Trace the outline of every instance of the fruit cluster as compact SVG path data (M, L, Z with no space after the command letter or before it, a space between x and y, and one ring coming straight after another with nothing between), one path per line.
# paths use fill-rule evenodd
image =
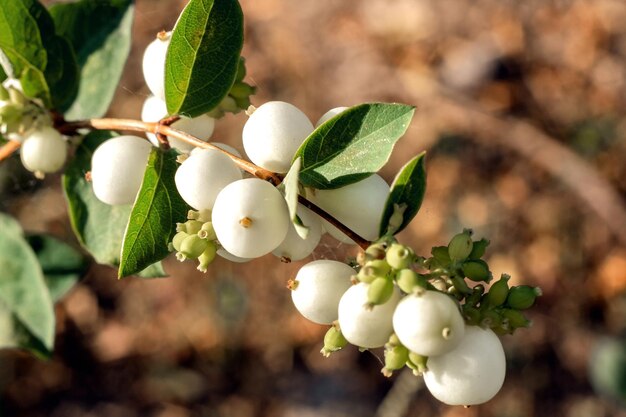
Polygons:
M427 387L436 398L450 405L472 405L486 402L498 392L504 380L506 366L503 348L496 334L512 333L518 328L530 326L530 322L521 311L533 306L540 289L526 286L508 287L508 276L503 276L486 291L483 284L476 284L471 290L464 279L489 283L491 279L487 264L480 259L488 242L484 240L472 241L470 231L464 231L453 238L447 247L436 247L431 258L417 257L411 248L400 244L392 237L384 237L360 254L355 269L341 262L329 260L317 260L304 265L289 284L294 304L302 315L315 323L331 325L325 336L322 354L327 356L350 343L362 349L385 347L385 365L382 371L387 376L407 365L417 375L423 375ZM463 273L471 263L477 263L485 268L481 277Z

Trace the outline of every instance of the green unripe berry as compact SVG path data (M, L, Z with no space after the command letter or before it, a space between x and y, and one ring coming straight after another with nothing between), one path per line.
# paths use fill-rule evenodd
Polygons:
M478 284L472 288L472 292L467 298L466 296L465 305L473 307L476 307L481 300L481 298L484 293L485 289L483 285L482 284Z
M494 310L483 310L481 316L480 326L484 328L496 328L501 326L502 320L500 314Z
M197 233L197 234L200 238L205 239L211 241L212 241L218 238L217 237L212 222L205 222Z
M324 337L324 346L321 351L322 355L326 357L330 356L330 354L339 350L346 346L348 342L343 335L338 325L332 325L326 333Z
M392 270L385 260L380 259L376 259L367 262L364 267L362 267L357 276L357 278L360 282L371 283L375 279L381 277L386 277L389 273Z
M413 250L409 247L398 243L393 243L388 249L386 253L386 261L392 268L397 269L403 269L409 267L413 263L414 259L414 254Z
M469 259L480 259L484 254L488 245L490 244L490 241L484 238L481 239L473 242L472 250L469 256Z
M194 234L198 233L201 229L203 223L197 220L188 220L188 221L184 223L185 228L184 230L189 234Z
M207 272L209 264L215 259L218 247L216 243L212 241L209 241L205 249L202 253L198 258L199 265L198 265L197 269L202 272Z
M173 237L172 242L172 246L174 250L179 251L181 250L181 247L183 240L189 236L186 232L182 231L180 231Z
M477 308L469 306L464 305L463 310L463 314L466 324L473 325L477 325L479 324L481 320L481 316L480 312Z
M518 328L523 328L530 327L531 321L521 312L517 310L509 309L504 309L500 312L503 318L503 322L506 321L511 332L512 331Z
M235 82L231 88L229 93L234 99L241 98L246 98L255 93L255 87L251 86L244 82Z
M453 284L453 288L460 294L470 294L473 292L472 291L467 284L463 278L457 275L451 278L452 284Z
M196 259L201 256L207 247L209 243L208 241L201 238L194 234L186 237L182 242L180 248L180 252L185 258Z
M463 263L462 268L463 274L469 279L473 281L482 281L489 282L492 277L488 267L487 263L481 260L471 260Z
M367 295L368 299L367 303L370 306L380 305L386 303L390 299L393 294L394 290L393 280L386 278L380 277L373 280L369 286Z
M537 287L532 287L524 285L520 286L512 287L510 290L506 301L509 307L514 309L523 310L531 307L534 303L537 297L541 295L541 290Z
M416 375L422 375L427 369L427 365L428 357L426 356L420 355L414 352L409 352L408 357L406 364L413 370Z
M366 261L378 259L384 259L386 255L386 249L387 245L383 243L376 243L369 246L365 251L365 259Z
M401 343L399 339L395 333L392 333L389 338L389 340L386 345L387 346L391 346L400 345Z
M473 247L473 243L469 232L465 231L458 234L453 237L448 245L448 251L450 258L453 262L461 261L465 260L469 256L471 252Z
M385 363L384 367L381 372L387 377L391 376L393 370L397 370L402 368L406 363L408 359L409 353L408 349L399 343L398 345L391 346L386 349L384 353Z
M397 284L400 289L404 292L408 294L412 293L416 286L421 286L426 289L426 284L425 279L420 279L419 275L414 271L410 269L402 269L396 273L395 278Z
M510 277L504 273L501 278L491 286L488 293L486 299L489 305L493 307L497 307L503 304L507 299L509 292L508 281Z
M245 58L241 57L240 56L238 64L236 77L235 81L238 82L242 81L245 77L247 72L245 64Z

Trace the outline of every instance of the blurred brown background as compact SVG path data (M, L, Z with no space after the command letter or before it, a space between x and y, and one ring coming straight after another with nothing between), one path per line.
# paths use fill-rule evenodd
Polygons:
M514 282L541 286L544 295L530 313L535 326L503 339L508 357L508 375L501 393L487 405L466 409L441 405L407 373L388 380L379 373L381 352L361 353L350 347L326 360L318 353L325 328L307 322L294 310L285 284L303 262L284 265L271 256L241 266L218 259L203 276L190 264L165 261L170 278L155 280L128 279L120 282L111 268L93 265L84 280L57 306L57 351L53 360L45 363L18 352L0 352L2 404L6 416L101 417L278 416L559 416L576 417L625 415L618 402L593 390L587 369L594 346L605 336L619 336L624 329L626 274L626 164L626 2L619 0L574 1L444 0L262 0L241 0L246 22L246 56L249 82L258 86L255 105L272 99L292 102L315 120L330 108L368 101L392 101L417 105L416 117L382 174L388 182L412 155L427 149L428 188L423 209L400 238L424 255L466 226L492 240L486 257L495 275L510 272ZM147 93L141 74L142 51L159 30L171 28L185 2L172 0L137 0L133 48L110 115L137 118ZM2 203L29 231L47 231L73 242L58 177L50 177L41 185L31 181L4 195ZM222 118L213 137L241 149L240 136L245 114ZM315 253L316 258L343 259L355 250L328 239Z

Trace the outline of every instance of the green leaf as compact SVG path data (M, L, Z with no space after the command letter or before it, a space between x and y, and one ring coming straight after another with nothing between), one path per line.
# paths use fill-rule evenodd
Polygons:
M138 273L137 272L137 276L144 278L162 278L168 276L163 267L162 262L156 262Z
M178 193L174 180L174 175L178 166L176 159L177 155L176 151L163 152L155 148L151 152L140 191L132 210L124 238L118 277L123 277L138 273L152 264L165 258L169 253L168 245L176 231L176 222L186 218L189 208Z
M22 229L18 222L12 217L4 213L0 212L0 235L7 234L12 234L16 235L21 236L23 233Z
M396 234L404 229L416 215L420 208L423 200L426 188L425 152L422 152L404 165L395 178L391 186L389 195L386 202L381 221L379 232L380 236L385 235L388 231L394 210L394 206L398 206L403 209L401 223L397 225L392 226L394 230L392 234Z
M296 158L282 182L278 187L278 188L283 194L288 207L290 218L298 234L302 239L306 239L309 232L309 227L303 225L301 220L297 215L299 187L299 173L301 165L301 158Z
M83 0L73 3L60 3L52 6L50 12L56 24L58 34L68 39L76 52L80 74L80 83L77 97L65 115L66 119L73 120L100 117L105 114L113 98L115 92L131 47L131 33L134 9L130 0L114 0L103 2L95 2L91 0Z
M400 104L370 103L356 106L342 112L317 128L304 142L295 154L294 159L302 157L302 168L300 174L300 181L305 186L321 189L338 188L361 180L378 171L388 160L394 145L407 129L414 112L414 107Z
M99 201L93 192L91 184L85 179L85 175L91 168L91 157L96 148L107 139L116 135L112 132L106 131L94 131L87 135L77 149L74 159L69 163L63 176L63 187L68 204L70 223L81 244L94 258L96 262L115 266L119 265L121 245L131 209L130 205L111 206Z
M74 54L67 41L56 35L53 22L47 10L36 0L0 1L0 48L3 54L2 65L6 74L20 80L25 94L30 97L41 99L46 106L62 109L68 105L76 94L78 82L76 62Z
M168 50L165 68L165 91L168 113L173 114L183 114L190 117L194 117L214 109L228 93L235 80L239 63L239 58L243 44L243 16L241 8L237 0L191 0L184 9L174 29Z
M3 68L0 65L0 82L4 81L5 79L6 81L7 76Z
M67 244L56 238L46 235L29 235L27 240L37 257L44 274L45 281L50 293L53 302L59 301L73 286L77 282L87 269L87 261L84 255Z
M0 233L0 301L5 310L9 311L13 318L38 340L48 352L52 350L54 340L55 320L52 300L45 283L43 274L36 256L24 238L13 231L7 232L3 229ZM12 334L12 338L18 338L19 334Z

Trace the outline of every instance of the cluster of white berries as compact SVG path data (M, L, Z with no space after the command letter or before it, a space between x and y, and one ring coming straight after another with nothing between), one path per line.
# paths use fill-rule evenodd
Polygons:
M7 139L21 143L20 155L23 166L40 178L47 174L59 171L63 166L67 158L68 146L66 138L52 127L52 122L46 110L38 103L28 99L24 96L20 82L13 79L7 79L0 86L0 135Z
M415 279L413 287L408 294L401 290L397 282L405 268L399 269L390 267L386 259L373 265L362 266L359 272L346 264L331 260L317 260L304 265L289 284L294 304L301 314L314 323L332 325L326 335L322 352L326 356L350 343L363 349L371 349L385 346L385 366L382 373L389 376L393 370L408 366L417 374L422 375L429 390L438 400L451 405L474 405L488 401L497 393L503 384L505 373L505 356L500 340L491 329L472 325L466 325L458 302L448 294L418 283ZM379 269L382 262L387 263L386 272ZM394 251L389 250L389 257L394 264Z

